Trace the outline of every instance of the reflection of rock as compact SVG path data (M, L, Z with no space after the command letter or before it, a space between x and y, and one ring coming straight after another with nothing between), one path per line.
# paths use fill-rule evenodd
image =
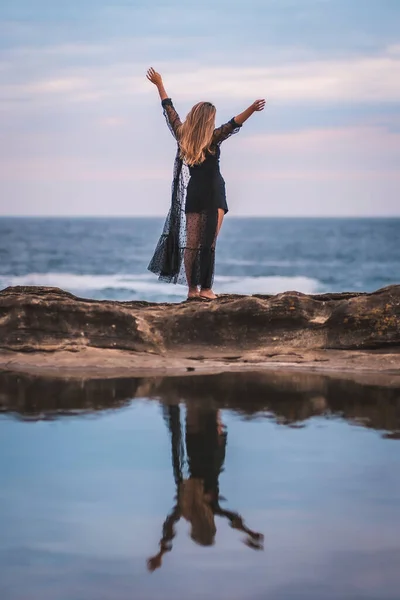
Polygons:
M134 398L140 380L136 379L125 380L121 379L99 380L64 380L60 378L51 379L6 373L0 373L0 412L11 412L26 418L53 418L66 414L70 414L117 408L129 404L130 399Z
M180 378L176 377L165 378L156 384L152 394L171 400L187 399L192 402L209 403L219 408L233 409L245 415L255 414L260 411L272 413L280 422L288 425L300 422L319 414L331 414L356 422L360 421L364 426L391 431L400 429L400 387L386 388L373 385L365 385L349 380L333 379L320 375L310 375L261 372L263 373L225 373L218 375ZM315 397L320 399L315 407Z
M53 418L61 415L117 408L129 404L131 399L145 397L169 404L185 403L198 404L204 407L230 409L244 416L264 414L284 425L294 426L314 416L329 415L342 418L361 425L385 431L389 437L396 437L400 431L400 388L386 388L316 375L261 372L255 373L226 373L218 375L145 379L63 380L59 378L48 379L28 376L0 373L0 412L11 412L28 419Z
M203 348L217 356L221 351L239 354L244 351L263 351L283 346L304 349L350 349L383 348L400 344L400 285L388 287L373 293L352 293L313 295L290 292L273 296L223 296L213 303L191 302L179 304L153 304L142 302L97 301L78 298L57 288L31 287L8 288L0 292L0 337L1 349L28 351L78 350L84 347L116 349L150 353L179 352L188 355Z
M328 409L328 405L327 400L324 396L320 395L321 396L311 396L309 399L310 404L315 412L318 413L323 413L327 411Z

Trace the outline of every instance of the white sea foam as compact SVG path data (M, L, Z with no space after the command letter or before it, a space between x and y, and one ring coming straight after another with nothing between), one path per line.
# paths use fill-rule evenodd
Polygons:
M148 297L165 296L184 297L186 291L183 286L167 285L160 283L153 274L115 274L111 275L103 274L98 275L65 273L32 273L22 276L0 276L0 289L9 286L47 286L58 287L76 294L87 295L95 293L105 298L109 296L106 291L115 290L111 297L116 298L118 290L134 293L144 299ZM316 293L324 291L319 281L305 276L288 277L280 276L252 277L225 276L216 276L214 288L217 293L262 294L277 294L291 289L305 293Z
M1 287L12 286L46 286L57 287L75 293L112 290L125 290L135 292L141 292L160 293L160 283L154 275L148 274L117 274L109 275L105 274L95 275L90 274L56 273L32 273L22 276L0 277L0 283ZM169 291L163 290L164 294L181 296L183 292L181 287L173 286L167 286ZM104 297L108 296L105 292Z
M219 264L239 266L256 266L279 267L290 267L297 266L300 264L306 265L309 264L305 261L301 261L301 263L297 260L265 260L251 260L231 258L223 258L219 260Z
M292 277L278 276L248 277L235 277L221 276L215 278L215 288L217 292L224 293L264 294L275 294L290 290L294 290L305 293L317 293L322 291L322 285L318 280L303 276L296 276Z

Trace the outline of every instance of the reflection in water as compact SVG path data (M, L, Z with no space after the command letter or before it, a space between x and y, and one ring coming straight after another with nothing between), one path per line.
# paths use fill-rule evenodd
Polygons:
M105 410L113 410L127 406L136 398L154 399L167 405L179 404L183 398L186 404L194 404L211 409L229 409L249 418L261 416L271 418L281 425L298 426L315 416L344 419L353 424L380 430L384 436L395 439L400 438L400 376L362 377L359 381L335 379L323 375L288 372L223 373L216 375L198 375L144 379L66 380L0 372L0 413L7 413L24 420L53 419L69 415L79 415Z
M397 441L400 431L400 378L345 380L300 373L265 372L147 379L63 380L0 373L0 600L162 600L199 598L269 600L399 600L400 447ZM238 541L229 524L250 548L263 549L263 535L249 526L269 535L264 552L254 552ZM189 525L190 536L180 534L182 523Z
M176 503L164 523L159 552L148 560L148 569L153 571L161 566L163 554L172 550L172 541L175 536L174 526L182 517L190 523L192 540L202 546L213 546L216 533L215 516L227 518L232 528L244 532L247 536L244 543L254 549L263 549L263 535L251 530L246 526L238 513L222 508L220 504L221 497L219 491L219 476L223 468L228 435L220 419L220 411L213 409L206 409L188 405L186 413L186 424L185 445L183 441L180 410L179 405L164 405L163 409L166 422L170 432L172 461L176 490ZM187 458L188 476L186 479L183 472L185 449Z

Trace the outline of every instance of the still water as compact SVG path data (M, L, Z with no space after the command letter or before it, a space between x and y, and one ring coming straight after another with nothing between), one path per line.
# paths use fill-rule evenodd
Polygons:
M270 373L92 381L45 379L0 373L0 599L9 600L237 599L262 600L400 600L400 386L336 380L317 375Z

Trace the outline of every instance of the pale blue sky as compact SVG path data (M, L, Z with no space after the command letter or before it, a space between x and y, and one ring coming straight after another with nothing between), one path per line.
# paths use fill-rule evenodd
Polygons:
M164 123L156 91L143 75L150 64L163 73L166 86L183 118L194 102L205 98L217 103L217 121L225 121L259 97L268 98L266 110L247 121L239 135L224 143L221 165L226 181L231 214L298 215L400 215L398 195L400 180L400 0L250 0L246 3L226 0L197 2L77 0L61 3L48 0L0 0L0 214L105 215L165 214L168 208L175 144Z

